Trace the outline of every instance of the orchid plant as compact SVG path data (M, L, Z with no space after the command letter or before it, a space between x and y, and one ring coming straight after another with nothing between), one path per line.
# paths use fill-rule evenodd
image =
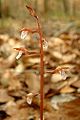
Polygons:
M25 39L29 33L31 34L38 33L39 35L39 42L40 50L39 54L37 51L29 51L25 48L21 47L22 48L13 48L16 49L18 51L18 55L16 57L17 60L22 57L23 54L25 54L29 56L33 55L34 56L37 54L41 55L40 56L40 120L43 120L43 116L44 104L44 90L43 92L44 84L44 73L45 75L44 68L44 59L43 61L44 55L44 50L47 49L48 49L48 44L47 40L43 37L43 32L42 34L41 26L39 20L39 18L36 13L34 9L30 6L26 5L26 7L28 10L31 16L35 18L37 25L35 29L24 28L20 30L21 34L21 39ZM59 73L63 76L64 81L65 80L67 76L65 72L68 68L69 67L59 67L54 70L50 70L45 72L48 73L52 73L50 74ZM27 103L30 104L31 104L34 96L38 95L39 94L30 93L28 94L27 95Z

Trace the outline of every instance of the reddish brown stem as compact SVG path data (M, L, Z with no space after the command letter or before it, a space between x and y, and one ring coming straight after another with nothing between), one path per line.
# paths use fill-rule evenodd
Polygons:
M43 111L44 105L43 107L44 94L44 89L43 91L44 85L44 63L43 58L44 54L43 49L43 38L42 40L43 36L42 38L42 32L40 27L39 20L37 18L38 32L39 30L40 39L39 44L40 42L40 120L43 120Z
M43 38L41 29L38 16L37 16L35 11L34 10L31 6L26 5L27 8L30 13L30 15L34 17L36 19L37 23L38 30L37 31L39 34L40 38L39 42L40 46L40 120L43 120L43 107L44 93L43 89L44 87L44 63L43 58L44 54L43 49ZM34 30L33 34L35 32ZM30 31L31 31L31 30L30 29Z

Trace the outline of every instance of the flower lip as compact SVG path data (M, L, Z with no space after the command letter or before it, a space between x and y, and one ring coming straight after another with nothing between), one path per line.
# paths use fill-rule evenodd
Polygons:
M19 51L17 56L16 57L17 61L20 57L21 59L21 57L23 53L22 51Z
M27 96L27 102L30 106L32 104L33 98L39 95L39 93L28 93Z
M43 50L47 50L48 48L48 41L44 39L43 40Z
M22 31L21 34L21 39L25 39L27 37L28 33L28 31Z

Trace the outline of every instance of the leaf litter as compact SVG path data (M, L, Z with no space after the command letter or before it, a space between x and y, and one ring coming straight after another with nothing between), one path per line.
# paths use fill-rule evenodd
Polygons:
M44 57L44 61L46 65L44 69L45 70L44 83L45 94L44 107L44 120L48 120L49 119L51 120L56 119L54 120L64 119L68 120L70 117L70 120L79 120L80 116L78 113L80 113L80 89L80 38L80 34L78 33L77 26L76 28L74 24L74 30L70 28L70 31L65 32L61 25L61 29L64 31L58 31L58 33L55 33L56 27L54 31L53 28L55 27L55 23L52 29L52 23L50 23L50 26L45 25L45 27L43 24L43 31L47 34L46 37L47 41L44 41L44 53L45 51ZM5 120L26 120L30 119L37 120L39 119L39 111L40 103L39 96L34 97L33 93L39 93L40 88L39 83L39 60L39 55L37 54L29 57L22 52L18 51L19 53L17 57L17 52L12 48L18 48L22 47L30 49L35 51L35 47L36 47L36 51L39 51L38 44L38 42L30 40L28 40L28 44L26 39L25 41L19 40L19 38L11 37L7 34L0 34L0 111L4 111L6 115ZM53 70L59 66L60 67L69 67L70 69L66 71L62 70L57 73L53 74L46 72L47 71ZM28 34L26 33L22 33L21 39L22 38L28 39L26 35ZM48 28L46 30L46 26L50 28L51 25L52 30L49 31ZM71 113L76 116L75 117L71 117ZM16 62L16 55L18 60ZM70 107L72 109L67 109ZM76 108L73 107L76 106ZM1 115L0 118L1 120Z

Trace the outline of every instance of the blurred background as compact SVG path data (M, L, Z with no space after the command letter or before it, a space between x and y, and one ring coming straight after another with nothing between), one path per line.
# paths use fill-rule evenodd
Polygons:
M80 1L78 0L39 0L41 1L37 0L31 0L33 1L29 0L16 0L18 1L14 0L15 1L11 0L0 0L0 17L10 17L10 16L15 18L24 17L25 13L24 10L25 12L25 7L24 9L25 4L30 3L34 6L35 10L41 13L48 14L46 13L50 13L53 17L57 16L62 17L62 16L71 17L76 17L74 18L78 17L79 19L80 15L80 11L79 13L80 9Z
M0 28L5 28L10 26L11 27L15 27L15 23L17 28L18 26L22 27L19 25L28 24L26 23L30 20L28 18L30 17L25 7L26 4L32 4L33 8L37 11L38 15L40 15L41 18L40 19L44 21L46 21L47 24L48 21L52 21L55 22L56 20L60 21L58 20L67 21L76 21L74 20L78 21L80 17L80 0L31 0L33 1L29 0L16 0L18 1L14 0L15 1L11 0L0 0ZM1 30L4 31L3 29L0 30L1 33ZM16 24L15 22L16 20Z
M44 53L44 70L47 71L56 69L58 67L69 67L69 70L64 71L54 74L44 73L44 93L45 97L44 102L44 120L80 120L80 0L0 0L0 120L39 120L40 110L40 100L38 95L33 100L31 106L27 102L27 94L32 92L33 93L39 93L40 89L40 60L39 55L33 56L22 55L17 61L16 57L20 53L13 48L23 47L31 51L32 50L39 51L39 34L29 35L22 41L20 35L20 30L23 28L35 28L36 26L35 19L29 15L28 11L25 6L28 5L32 5L36 12L39 17L40 22L42 31L46 39L43 43Z

